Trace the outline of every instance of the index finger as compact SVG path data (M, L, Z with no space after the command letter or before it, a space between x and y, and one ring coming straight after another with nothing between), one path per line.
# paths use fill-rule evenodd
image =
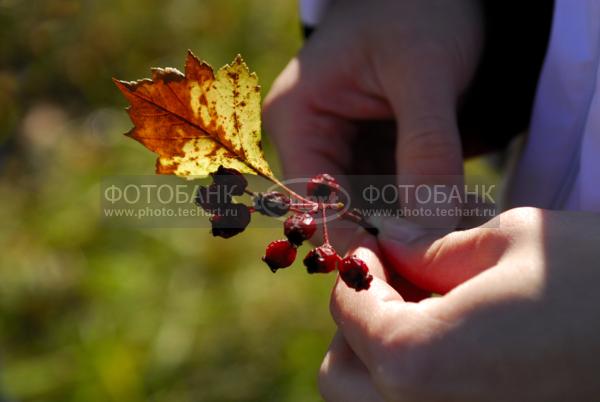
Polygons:
M361 246L355 249L353 254L365 261L375 276L368 290L357 292L338 279L332 294L330 307L332 315L339 329L352 349L365 365L371 373L378 373L381 369L381 362L389 353L386 349L392 337L400 336L396 339L401 339L401 331L412 331L418 317L414 303L406 303L398 292L383 280L384 274L384 268L376 253L377 249L376 241L372 238L366 237Z

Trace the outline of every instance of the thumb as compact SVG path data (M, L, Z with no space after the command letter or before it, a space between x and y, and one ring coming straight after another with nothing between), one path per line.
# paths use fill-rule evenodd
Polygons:
M406 278L417 286L432 292L443 294L485 270L497 264L507 248L510 240L506 232L500 229L495 218L484 226L462 231L457 231L446 234L442 231L423 228L417 224L401 219L387 219L380 224L380 233L378 237L378 244L391 270Z

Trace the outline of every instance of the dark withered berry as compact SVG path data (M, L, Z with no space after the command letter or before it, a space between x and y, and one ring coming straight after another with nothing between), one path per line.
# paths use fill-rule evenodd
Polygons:
M338 269L341 278L349 287L354 289L357 291L369 289L371 283L373 279L365 262L354 255L343 259L338 265Z
M231 203L232 200L230 195L226 193L224 188L213 183L208 186L200 186L196 194L195 203L206 211L211 214L219 214L219 210L228 207Z
M224 238L229 238L243 232L250 222L251 215L248 207L242 204L229 204L228 206L219 209L219 214L213 216L209 219L212 225L212 235Z
M278 192L270 192L266 193L259 193L254 199L254 207L256 211L264 215L274 217L279 217L284 215L289 212L290 206L290 198L283 194Z
M304 259L303 262L307 269L307 272L311 274L318 273L328 273L336 269L340 257L332 246L328 244L325 244L310 251L309 252Z
M261 259L268 265L272 272L275 272L279 269L289 267L295 260L297 252L296 247L287 240L277 240L272 242L267 246L265 254Z
M213 178L213 183L224 188L229 195L236 196L243 195L248 183L245 177L235 169L227 168L220 166L216 172L211 174Z
M317 227L314 217L308 213L302 213L298 214L295 214L287 218L284 224L284 233L290 242L297 246L302 245L303 241L310 239L316 231Z

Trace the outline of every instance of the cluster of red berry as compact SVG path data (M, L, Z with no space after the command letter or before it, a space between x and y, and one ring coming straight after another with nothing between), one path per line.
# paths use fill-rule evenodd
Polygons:
M243 175L233 169L221 167L212 175L213 183L208 186L199 188L195 203L211 214L212 235L228 238L242 232L250 222L251 213L256 212L272 217L280 217L292 213L283 223L285 239L273 241L267 247L263 260L273 272L291 266L296 258L297 250L305 240L311 239L317 230L316 214L321 213L324 243L308 252L303 261L308 273L328 273L337 269L342 280L350 287L358 291L368 289L373 278L365 262L355 256L342 258L328 241L326 209L343 209L343 204L327 202L341 189L333 177L327 174L321 174L314 177L307 183L307 199L284 186L289 196L279 192L255 193L247 190L247 182ZM233 202L233 196L239 196L245 193L253 196L253 207Z

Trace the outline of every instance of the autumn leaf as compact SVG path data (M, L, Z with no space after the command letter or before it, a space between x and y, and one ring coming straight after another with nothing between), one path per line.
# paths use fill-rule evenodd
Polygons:
M158 154L156 172L160 174L173 174L188 178L203 177L217 170L219 166L235 169L240 172L272 177L272 172L264 157L261 145L260 90L256 73L251 73L239 54L230 65L226 65L214 73L212 68L188 51L185 67L185 75L173 68L152 68L152 78L129 82L112 79L131 104L127 111L135 127L127 135L138 141L150 150Z

